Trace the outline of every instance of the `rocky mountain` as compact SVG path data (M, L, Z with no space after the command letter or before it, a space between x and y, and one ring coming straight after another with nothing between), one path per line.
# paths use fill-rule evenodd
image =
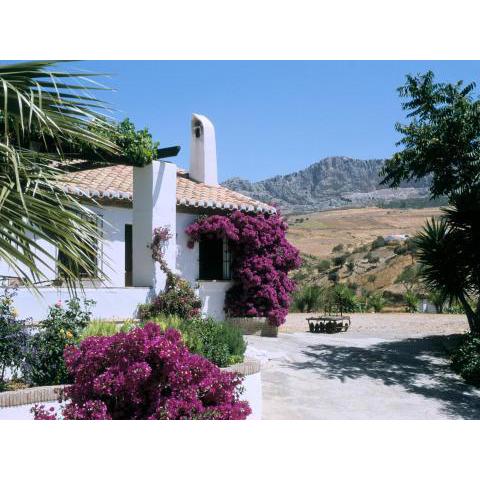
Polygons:
M361 160L338 156L325 158L304 169L290 174L277 176L256 182L236 177L228 180L222 184L226 187L259 200L279 206L283 213L299 213L347 207L376 205L380 202L388 202L392 200L423 198L428 197L428 181L412 182L407 182L397 189L389 189L380 185L381 178L379 174L385 160Z

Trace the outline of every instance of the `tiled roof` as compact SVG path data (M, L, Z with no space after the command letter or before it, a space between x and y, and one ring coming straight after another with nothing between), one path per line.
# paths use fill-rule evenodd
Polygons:
M61 183L69 193L90 198L102 198L114 200L123 200L132 201L133 195L133 167L124 165L112 165L85 170L70 172L64 175ZM209 208L231 210L260 211L275 211L273 207L221 186L211 186L190 179L187 172L179 169L177 173L177 205L198 208Z

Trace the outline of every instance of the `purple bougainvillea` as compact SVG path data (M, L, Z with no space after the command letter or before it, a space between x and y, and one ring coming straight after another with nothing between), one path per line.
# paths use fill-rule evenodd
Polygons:
M240 401L241 379L237 374L223 371L203 357L190 353L181 340L180 334L172 328L164 332L155 323L148 323L142 328L136 328L127 333L121 333L111 336L86 338L78 347L67 347L64 356L68 370L75 382L65 390L66 397L70 400L62 412L63 419L232 419L245 419L251 412L248 402ZM34 407L35 419L56 419L56 413L43 407Z
M232 278L235 285L226 293L225 310L230 316L266 316L272 325L281 325L285 320L291 300L290 296L295 288L295 283L288 276L289 271L299 267L301 262L298 250L289 243L286 238L287 224L279 214L248 214L236 211L226 216L216 215L200 218L185 230L193 241L199 241L202 236L213 238L228 238L233 255L232 266Z

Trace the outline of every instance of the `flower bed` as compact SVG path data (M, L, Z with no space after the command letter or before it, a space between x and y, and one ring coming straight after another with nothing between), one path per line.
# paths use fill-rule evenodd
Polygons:
M29 409L36 404L63 400L64 396L64 389L70 385L58 385L56 386L33 387L14 391L4 392L0 392L0 419L7 419L13 417L12 412L17 409L14 407L28 407L22 409L21 418L28 419L34 418ZM244 389L239 399L248 402L252 411L247 419L261 419L262 409L261 370L261 364L258 360L246 358L243 362L220 369L225 372L235 373L243 376L244 378L242 385ZM19 418L17 413L14 418Z

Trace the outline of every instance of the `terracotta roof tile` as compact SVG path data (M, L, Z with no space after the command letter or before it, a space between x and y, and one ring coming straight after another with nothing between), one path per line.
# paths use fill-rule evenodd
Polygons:
M97 198L105 198L131 201L133 196L133 167L124 165L114 165L73 172L65 174L60 183L71 193L81 196ZM221 186L213 186L194 181L188 177L186 170L178 169L177 174L177 205L199 208L211 208L231 210L274 211L273 207Z

